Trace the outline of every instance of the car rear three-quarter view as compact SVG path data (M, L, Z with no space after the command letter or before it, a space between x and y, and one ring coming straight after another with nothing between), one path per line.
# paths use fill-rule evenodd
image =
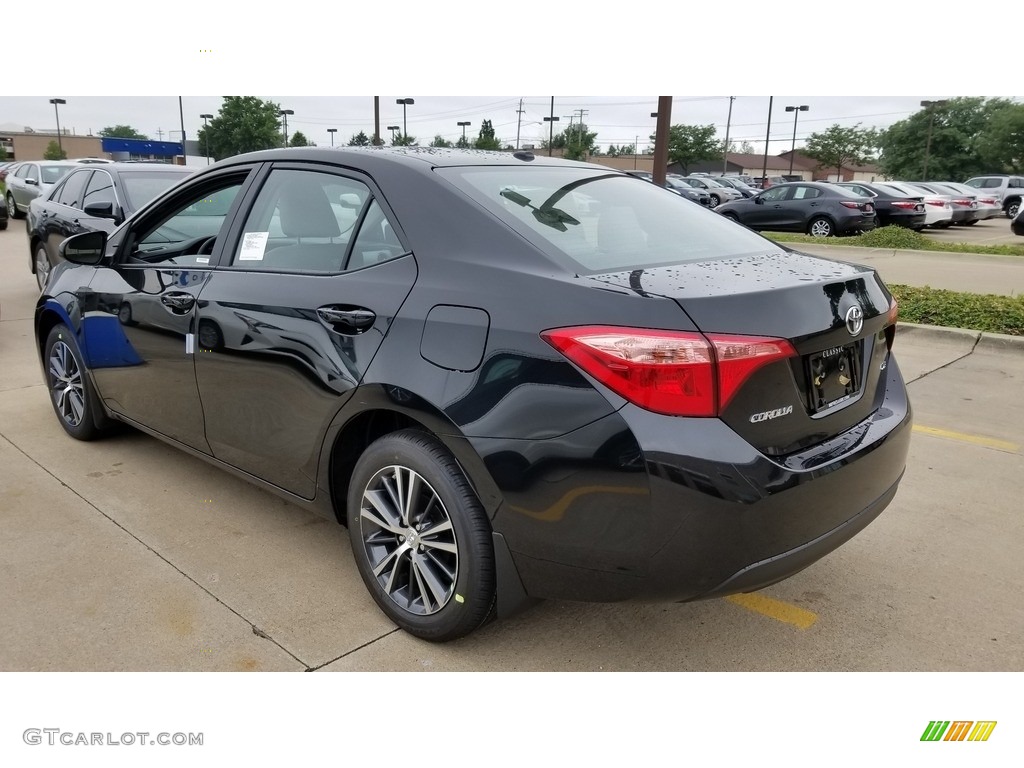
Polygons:
M109 417L125 421L348 526L356 564L374 601L398 626L426 640L453 640L536 599L684 601L758 589L801 571L867 526L892 500L905 467L911 422L906 390L892 352L897 305L874 270L787 251L745 228L654 185L607 168L516 153L350 148L269 151L221 161L151 204L109 237L95 232L67 240L37 309L37 337L56 413L76 438L99 435Z

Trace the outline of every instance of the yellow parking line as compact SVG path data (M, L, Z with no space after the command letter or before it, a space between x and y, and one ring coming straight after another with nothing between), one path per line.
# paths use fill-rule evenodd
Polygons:
M817 614L794 605L768 597L758 593L730 595L724 599L729 602L781 622L795 626L801 629L808 629L819 619Z
M915 424L913 427L913 431L928 435L982 446L1015 453L1020 452L1020 446L1014 443L993 438L963 433Z

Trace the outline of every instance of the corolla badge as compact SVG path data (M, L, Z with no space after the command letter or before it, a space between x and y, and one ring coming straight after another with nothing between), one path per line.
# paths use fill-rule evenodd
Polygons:
M860 306L853 306L847 312L845 318L846 327L851 336L857 336L862 330L864 318L864 313Z

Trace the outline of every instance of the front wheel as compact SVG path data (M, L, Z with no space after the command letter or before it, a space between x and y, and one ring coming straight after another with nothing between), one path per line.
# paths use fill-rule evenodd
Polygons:
M718 195L714 194L710 194L710 207L714 208L718 206L721 201Z
M352 474L348 502L348 525L355 562L366 586L377 605L397 625L414 636L440 643L467 635L485 623L494 613L496 593L495 565L490 526L481 505L454 458L438 440L427 433L409 429L385 435L370 445L359 459Z
M1016 217L1019 211L1020 204L1020 200L1013 200L1007 204L1006 209L1006 214L1008 218L1012 219Z
M78 345L73 334L67 326L61 324L54 327L48 335L44 349L44 359L46 363L46 377L52 405L62 427L71 437L86 441L100 436L101 430L95 422L106 419L98 410L100 406L89 381Z
M734 213L726 212L721 214L724 218L728 219L733 222L739 223L738 217Z
M832 223L827 218L819 217L812 220L809 225L807 231L809 235L816 237L828 237L833 235L834 231Z

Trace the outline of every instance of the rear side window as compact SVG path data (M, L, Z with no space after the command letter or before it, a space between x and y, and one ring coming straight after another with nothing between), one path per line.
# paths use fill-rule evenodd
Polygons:
M112 178L107 172L95 171L86 188L83 200L82 207L91 203L110 203L113 211L116 208L117 202Z
M812 199L819 197L822 192L818 189L809 187L799 186L794 189L793 199L797 200Z
M59 203L73 208L80 209L84 207L83 198L86 183L89 177L93 172L90 170L84 170L70 175L62 186L59 193L58 198Z
M588 273L608 272L774 251L778 248L759 236L667 190L622 174L584 168L502 166L498 167L441 167L435 171L570 271Z

